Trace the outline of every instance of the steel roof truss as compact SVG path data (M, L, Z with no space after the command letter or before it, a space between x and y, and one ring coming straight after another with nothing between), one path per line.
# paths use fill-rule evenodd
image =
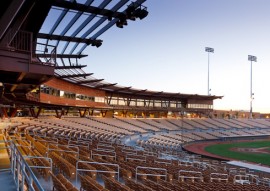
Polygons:
M85 27L89 23L95 18L95 15L91 15L79 26L81 27L79 27L73 32L71 36L74 37L80 33ZM101 7L101 9L106 7L111 1L112 0L105 0L107 1L103 1L99 7L100 9ZM62 50L62 52L63 54L66 50L69 44L69 42L67 42Z

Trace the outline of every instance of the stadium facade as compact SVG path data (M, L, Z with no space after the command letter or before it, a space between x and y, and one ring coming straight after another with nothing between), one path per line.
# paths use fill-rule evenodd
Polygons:
M6 181L1 181L1 190L27 190L31 191L56 190L60 191L95 190L218 190L269 190L270 181L269 176L248 168L233 168L223 161L209 161L197 155L192 155L182 150L185 144L210 140L252 139L256 137L268 138L270 134L270 121L263 119L258 120L222 119L185 119L183 115L210 116L219 116L224 111L213 111L214 100L223 98L219 96L160 92L121 86L94 78L92 73L84 72L85 65L79 63L87 55L83 52L90 47L95 48L102 46L102 34L112 27L125 28L130 21L143 20L148 14L148 9L142 4L147 0L113 0L1 0L0 13L0 116L9 119L2 119L0 125L0 181L4 177ZM24 112L32 117L20 118L11 118ZM56 117L40 117L41 112L56 115ZM223 117L231 118L235 114L227 111ZM70 113L81 117L65 117ZM175 117L170 119L160 119L169 115ZM129 118L111 118L116 115ZM149 117L155 117L155 119L144 119ZM96 114L103 117L94 117Z
M147 8L141 4L146 0L139 0L132 2L122 0L118 2L103 1L99 6L91 5L92 1L35 1L27 0L13 1L3 0L1 4L1 16L0 47L0 68L1 98L0 113L2 117L12 117L17 115L17 111L29 111L30 116L37 117L43 110L54 110L59 118L70 110L77 110L81 116L90 115L97 111L103 116L111 116L116 112L124 116L142 116L147 117L151 116L158 117L166 116L171 113L176 117L184 113L192 112L207 115L213 111L213 100L222 98L219 96L211 96L152 91L145 89L136 89L106 82L102 79L93 78L92 73L86 73L83 69L87 65L81 65L79 61L88 55L84 54L85 49L90 47L97 48L101 46L103 41L99 38L105 31L112 27L126 28L127 22L144 19L148 13ZM105 9L109 4L111 9Z

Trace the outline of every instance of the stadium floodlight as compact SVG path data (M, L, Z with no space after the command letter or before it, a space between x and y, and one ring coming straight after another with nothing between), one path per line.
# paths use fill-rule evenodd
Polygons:
M116 26L119 28L123 28L124 25L128 25L127 22L127 20L125 19L120 19L116 22Z
M251 63L251 67L250 76L251 74L250 79L250 114L249 118L253 119L251 118L253 118L252 115L252 104L254 97L253 98L254 94L252 90L252 62L258 62L257 61L257 57L252 55L248 55L248 61L250 61Z
M214 49L209 47L205 47L205 51L208 52L208 74L207 83L208 81L207 85L208 83L207 88L207 95L210 95L210 92L211 90L209 86L209 68L210 58L209 54L212 53L214 53Z

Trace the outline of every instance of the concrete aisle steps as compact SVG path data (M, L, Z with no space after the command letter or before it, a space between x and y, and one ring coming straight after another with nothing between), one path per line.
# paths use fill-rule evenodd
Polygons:
M14 181L13 178L11 171L0 171L0 186L1 184L0 189L2 191L16 191L16 186Z

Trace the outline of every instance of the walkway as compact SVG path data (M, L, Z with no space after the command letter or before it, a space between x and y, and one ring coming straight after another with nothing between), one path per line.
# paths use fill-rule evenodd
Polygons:
M16 188L15 183L13 179L13 177L10 170L6 170L9 169L10 169L10 162L8 153L5 145L3 141L4 141L3 136L4 135L0 134L0 186L0 190L7 191L16 191Z
M0 190L7 191L16 191L16 187L14 182L13 177L11 173L11 171L0 171L0 183L1 187Z

